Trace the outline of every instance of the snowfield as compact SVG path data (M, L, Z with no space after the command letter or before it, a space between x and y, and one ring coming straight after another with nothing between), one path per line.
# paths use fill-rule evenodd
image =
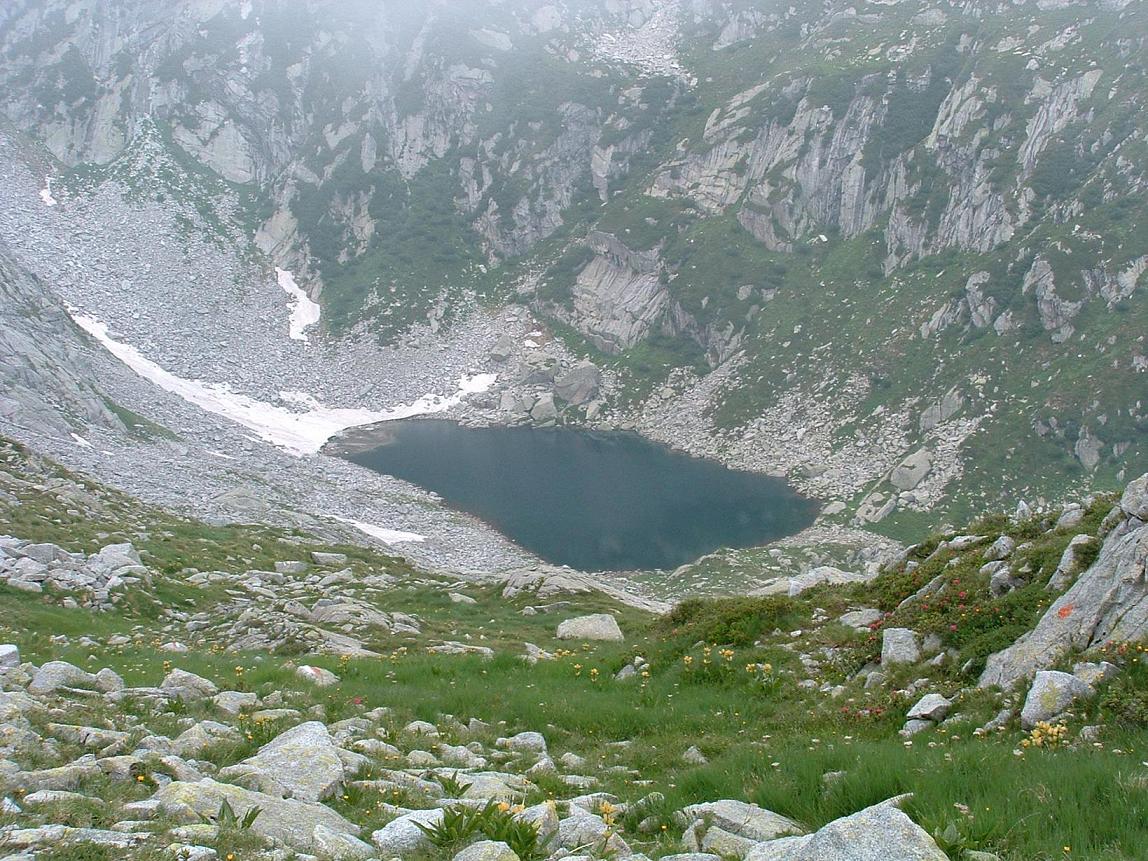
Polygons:
M208 412L222 416L252 431L262 439L297 456L316 454L333 435L352 427L442 412L459 404L465 395L483 392L489 389L498 377L492 373L460 377L454 393L448 396L428 394L412 403L400 405L384 411L326 407L308 393L286 391L279 394L282 400L298 408L294 410L263 402L233 391L228 386L181 378L142 355L136 347L114 340L108 333L108 325L94 318L69 308L73 321L102 344L109 352L143 378ZM397 540L417 540L408 536Z
M45 177L45 188L38 193L45 206L52 207L57 205L57 201L53 196L51 192L51 177Z
M321 318L321 307L309 298L305 292L296 283L293 276L289 271L277 268L276 273L278 285L291 297L290 310L289 337L294 340L310 342L305 330L319 322Z
M367 535L388 545L400 543L421 543L425 541L425 536L415 533L389 529L344 518L336 518L341 522L351 525Z

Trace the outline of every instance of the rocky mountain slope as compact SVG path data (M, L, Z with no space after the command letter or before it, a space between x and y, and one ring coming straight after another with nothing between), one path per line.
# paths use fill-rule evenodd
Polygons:
M767 597L683 602L659 617L625 604L572 576L455 581L360 547L330 543L304 530L212 526L147 507L5 442L0 450L0 512L13 535L0 536L0 846L5 861L106 861L110 859L495 859L632 858L868 861L880 857L946 861L1016 861L1074 855L1100 861L1133 861L1144 844L1145 645L1145 559L1148 474L1115 496L1067 506L1055 516L985 517L962 533L931 536L867 579L809 578Z
M7 119L48 148L59 184L103 176L148 135L172 157L232 190L229 217L236 236L296 275L322 303L328 336L368 330L385 341L459 324L471 314L470 298L528 304L542 334L606 371L602 394L549 401L516 390L474 410L475 420L633 424L648 434L744 467L787 473L806 490L845 506L840 517L896 534L1023 496L1059 498L1069 486L1113 487L1144 467L1145 293L1143 63L1148 32L1142 2L929 5L915 2L787 6L763 0L613 0L406 4L212 2L105 4L17 0L0 21L0 69ZM223 191L195 199L208 213Z

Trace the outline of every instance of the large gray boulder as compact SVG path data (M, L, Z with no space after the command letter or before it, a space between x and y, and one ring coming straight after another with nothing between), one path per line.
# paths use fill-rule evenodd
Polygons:
M938 722L944 719L952 709L952 701L939 694L933 693L924 696L910 709L906 716L908 720L924 720Z
M219 691L218 687L211 681L180 669L176 668L171 670L161 683L160 688L184 702L194 702L215 696Z
M412 811L403 814L372 834L370 842L387 857L400 856L430 850L433 846L420 826L432 828L441 824L443 820L443 809L438 809Z
M688 821L704 820L731 834L757 841L765 841L788 835L801 834L806 831L801 825L793 820L756 805L736 800L725 799L691 805L681 810Z
M265 793L309 801L319 801L328 797L341 785L344 779L343 759L323 722L312 721L297 726L283 733L261 748L255 755L240 763L221 770L220 777Z
M1128 484L1120 500L1119 507L1127 516L1148 522L1148 472Z
M932 837L895 806L894 801L887 801L830 823L812 835L784 838L760 844L746 855L746 861L950 861Z
M1031 686L1021 712L1021 723L1024 728L1029 729L1035 726L1038 722L1050 720L1063 712L1078 699L1092 698L1096 693L1093 687L1075 676L1067 673L1055 671L1042 671L1037 673Z
M921 449L906 457L892 472L890 476L890 481L898 490L905 491L912 490L922 481L932 468L931 456L927 449Z
M848 612L840 616L837 621L856 630L869 630L873 624L880 621L884 617L884 613L881 610L873 608L866 608Z
M608 614L595 614L566 620L559 624L556 634L557 639L564 640L599 641L624 641L624 636L615 618Z
M502 334L491 349L489 354L491 359L497 362L503 362L509 359L515 353L516 344L515 339L508 334Z
M554 390L554 395L572 405L579 406L588 403L597 397L601 383L601 375L599 369L591 363L587 362L575 367L555 381Z
M44 664L35 673L28 689L30 693L37 695L50 694L62 688L74 688L92 690L98 689L97 677L69 663L61 661L52 661Z
M241 819L253 806L261 809L252 826L253 832L289 848L305 851L318 851L320 844L330 845L330 832L357 837L359 828L323 804L293 799L285 799L208 779L197 782L176 781L161 789L154 797L161 810L171 815L192 822L217 816L225 799ZM316 831L321 827L326 829L321 840L316 840Z
M920 646L916 632L905 628L887 628L883 630L881 664L885 666L900 664L911 664L920 661Z
M1041 669L1048 667L1073 650L1084 650L1119 641L1136 642L1148 636L1148 526L1129 520L1109 533L1096 560L1049 608L1034 629L1011 646L989 657L979 682L981 688L995 685L1007 689Z
M547 393L540 396L531 409L530 414L531 419L536 423L542 425L551 425L556 422L558 415L557 408L552 394Z

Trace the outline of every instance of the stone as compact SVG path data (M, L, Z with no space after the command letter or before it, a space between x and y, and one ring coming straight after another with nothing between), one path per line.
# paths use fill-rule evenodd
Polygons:
M91 761L81 764L75 764L58 767L20 772L10 777L10 782L15 786L29 793L41 790L75 790L84 782L100 776L103 771Z
M350 834L335 830L323 824L317 824L313 829L311 851L323 858L332 861L355 861L359 859L369 859L375 857L375 851L373 846Z
M919 719L911 719L906 721L899 734L905 737L910 737L920 732L933 728L935 725L932 721Z
M221 778L264 793L308 801L320 801L332 795L344 781L344 766L340 754L324 724L316 721L301 724L283 733L262 747L254 756L220 771Z
M178 861L218 861L218 852L213 848L197 845L176 842L168 845L164 851Z
M4 644L0 646L0 670L18 668L21 662L19 650L17 646L10 644Z
M26 544L16 550L17 555L34 561L44 565L48 565L54 562L62 562L71 559L70 554L55 544L44 543Z
M1002 535L985 550L983 557L986 562L996 561L1005 559L1013 553L1016 547L1016 541L1010 536L1006 535Z
M466 847L454 856L453 861L519 861L519 857L505 842L486 840L480 840Z
M1096 662L1082 662L1074 665L1072 675L1089 685L1094 687L1113 678L1119 671L1118 666L1106 661Z
M531 787L523 776L501 772L470 772L465 777L465 781L469 783L462 797L468 799L492 800L512 802L526 794Z
M722 858L744 858L752 849L758 845L758 841L742 836L731 833L720 827L715 825L706 830L699 847L703 852L717 855Z
M1148 523L1148 472L1128 484L1121 497L1118 507L1128 516Z
M918 486L932 468L931 456L927 449L922 448L906 457L890 474L890 481L899 491L909 491Z
M489 354L491 359L496 362L505 362L514 354L516 346L514 339L508 334L502 334L491 349Z
M728 799L686 806L682 811L687 821L704 820L732 834L755 841L766 841L788 835L804 833L805 829L795 821L754 804Z
M515 752L522 752L540 755L547 754L547 742L542 734L534 731L526 731L500 741L498 746L503 747Z
M1003 565L991 572L989 585L990 593L995 597L999 597L1012 591L1017 588L1022 582L1014 577L1010 568L1002 563L989 563Z
M1083 507L1078 504L1070 504L1063 509L1055 524L1055 529L1069 529L1078 525L1083 521L1085 514Z
M756 590L751 594L784 594L794 597L814 587L826 584L831 585L845 585L870 582L875 575L866 573L848 572L833 566L821 565L792 577L779 578Z
M907 718L911 720L915 719L939 722L947 717L952 707L952 701L939 694L932 693L924 696L908 711Z
M1047 585L1050 591L1062 591L1070 585L1074 576L1080 567L1080 560L1086 548L1092 546L1094 539L1087 535L1081 534L1073 537L1063 552L1058 564Z
M916 632L903 628L888 628L883 631L881 658L881 664L885 666L897 664L911 664L920 661L920 649Z
M279 574L296 575L306 574L309 569L308 563L301 561L280 561L274 563L274 571Z
M884 618L883 612L877 609L868 608L848 612L838 617L838 622L859 631L870 630L872 626Z
M401 815L371 835L371 843L384 854L393 857L428 851L432 848L429 838L419 826L434 828L443 822L443 810L437 809L412 811Z
M516 820L534 825L539 835L540 843L546 843L558 834L560 822L554 802L548 801L526 808L514 816Z
M147 839L148 835L87 828L75 828L62 825L46 825L37 828L17 829L4 832L2 845L6 849L52 848L59 849L68 846L86 845L103 847L119 850L128 850Z
M1021 712L1022 728L1031 729L1039 722L1048 721L1064 712L1076 700L1095 696L1095 689L1090 685L1070 674L1057 671L1041 671L1036 673Z
M95 675L95 680L96 688L105 693L111 693L123 691L126 686L122 677L109 668L102 668Z
M745 857L747 861L858 861L950 861L932 837L894 805L892 800L865 809L849 816L835 820L811 835L787 838L760 844Z
M242 737L241 733L233 727L213 721L204 721L196 723L171 742L175 752L184 758L197 757L218 744L240 741Z
M93 802L100 803L100 799L94 799L80 793L60 790L42 790L26 795L23 800L24 805L35 806L49 804L85 802Z
M28 689L30 693L37 695L50 694L61 688L76 688L92 690L97 687L96 676L69 663L61 661L52 661L44 664L35 673Z
M708 764L708 760L698 747L694 746L690 746L682 755L681 760L688 765L699 766Z
M623 634L615 618L608 614L595 614L566 620L559 624L556 634L558 640L605 641L620 642L624 640Z
M335 685L340 681L338 676L328 670L319 667L308 665L301 665L295 670L295 675L300 678L311 682L319 687L327 687Z
M530 411L530 416L533 421L538 424L544 426L552 425L556 423L558 416L558 411L552 394L547 393L539 397L533 406Z
M325 567L340 567L348 564L348 555L341 553L314 551L311 554L312 561L317 565Z
M601 383L601 374L598 368L592 363L586 362L575 367L565 374L555 380L554 393L556 397L574 406L584 405L594 400L598 395Z
M175 781L160 789L154 797L164 812L191 822L217 816L225 799L240 819L252 808L261 808L251 827L253 832L290 848L306 851L317 849L315 833L320 826L333 833L357 836L359 828L323 804L293 799L285 799L209 779L196 782Z
M576 809L572 806L571 815L560 822L556 841L557 845L567 849L584 849L588 847L603 848L605 853L628 857L632 852L623 838L599 816L580 809Z
M160 688L184 702L193 702L213 697L220 691L213 682L196 675L177 668L170 671L161 683Z
M258 704L258 696L253 692L223 691L213 697L212 702L217 708L229 715L239 715L242 711L254 709Z

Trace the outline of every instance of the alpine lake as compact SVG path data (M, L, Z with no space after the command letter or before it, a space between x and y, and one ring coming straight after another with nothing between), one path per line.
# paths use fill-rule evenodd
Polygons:
M450 507L475 516L547 562L585 571L671 570L721 548L754 547L797 533L814 522L819 503L800 495L782 479L728 468L715 461L692 457L628 432L559 428L496 427L474 428L443 420L412 419L359 428L332 446L332 453L377 472L400 478L438 495Z

